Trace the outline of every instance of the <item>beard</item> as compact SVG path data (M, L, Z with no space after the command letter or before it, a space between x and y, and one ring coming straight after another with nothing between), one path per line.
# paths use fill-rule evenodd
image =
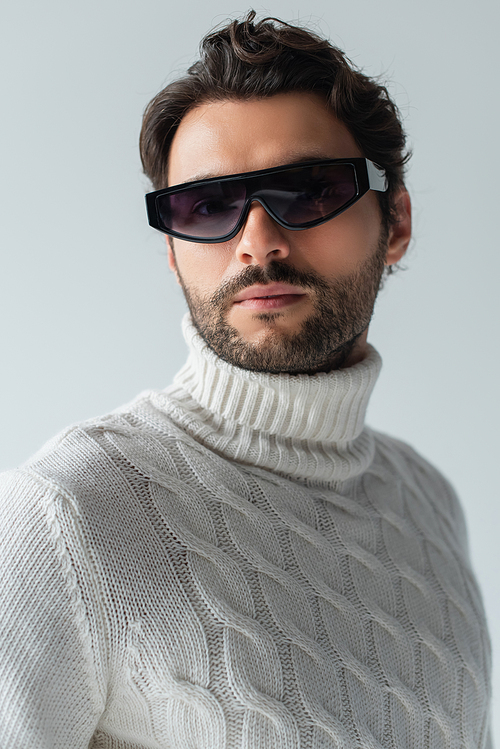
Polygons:
M341 368L351 355L358 340L370 323L377 294L381 287L387 249L387 239L384 232L375 250L367 261L352 274L328 281L314 271L300 271L291 266L275 260L267 266L249 266L236 276L222 285L212 296L205 298L186 286L176 265L177 272L195 328L211 349L221 358L232 365L248 370L271 373L308 374ZM245 340L236 328L226 321L235 295L245 288L256 284L263 285L278 282L299 286L312 291L313 311L295 332L285 332L276 323L285 314L281 309L255 313L255 318L262 322L266 329L265 339L255 343Z

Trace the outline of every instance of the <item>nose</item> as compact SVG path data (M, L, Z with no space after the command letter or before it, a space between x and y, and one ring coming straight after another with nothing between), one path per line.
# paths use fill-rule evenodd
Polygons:
M273 260L282 260L290 254L290 247L287 232L275 222L259 202L254 201L251 206L237 244L236 255L239 261L246 265L266 265Z

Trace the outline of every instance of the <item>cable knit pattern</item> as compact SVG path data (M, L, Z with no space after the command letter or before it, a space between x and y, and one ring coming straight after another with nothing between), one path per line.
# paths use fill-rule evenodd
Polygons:
M381 364L373 348L363 362L349 369L311 377L259 374L237 369L215 357L186 320L185 333L191 350L188 362L167 391L146 393L112 414L67 429L24 466L1 477L1 526L6 532L1 552L0 749L489 749L490 648L481 598L469 561L463 515L455 495L443 478L407 445L364 428L364 412Z

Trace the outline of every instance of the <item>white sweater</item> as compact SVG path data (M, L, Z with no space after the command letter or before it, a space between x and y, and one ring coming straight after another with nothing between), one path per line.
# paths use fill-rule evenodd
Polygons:
M187 363L168 390L141 394L133 403L109 415L69 428L18 470L2 475L0 521L4 537L0 554L0 749L472 749L489 747L490 646L480 594L470 565L463 515L455 495L443 478L408 446L364 427L365 409L380 368L380 358L373 348L364 361L349 369L309 376L269 375L240 370L216 358L186 321L184 327L191 353Z

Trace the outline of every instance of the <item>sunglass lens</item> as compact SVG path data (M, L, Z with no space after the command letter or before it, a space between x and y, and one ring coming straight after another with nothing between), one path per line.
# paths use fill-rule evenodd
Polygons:
M241 182L214 182L210 184L182 190L159 197L158 210L165 227L176 232L196 238L213 238L225 236L233 230L241 214L244 205L246 194L245 185Z
M357 190L354 168L351 164L337 164L329 166L305 167L269 176L268 180L263 180L259 195L280 218L290 225L301 225L316 221L340 210L356 196Z
M244 209L247 197L261 200L276 217L291 228L305 228L337 214L359 195L354 164L337 164L296 167L297 168L274 171L262 175L208 182L200 185L180 187L173 192L158 196L156 205L162 229L196 240L223 241L236 227Z

